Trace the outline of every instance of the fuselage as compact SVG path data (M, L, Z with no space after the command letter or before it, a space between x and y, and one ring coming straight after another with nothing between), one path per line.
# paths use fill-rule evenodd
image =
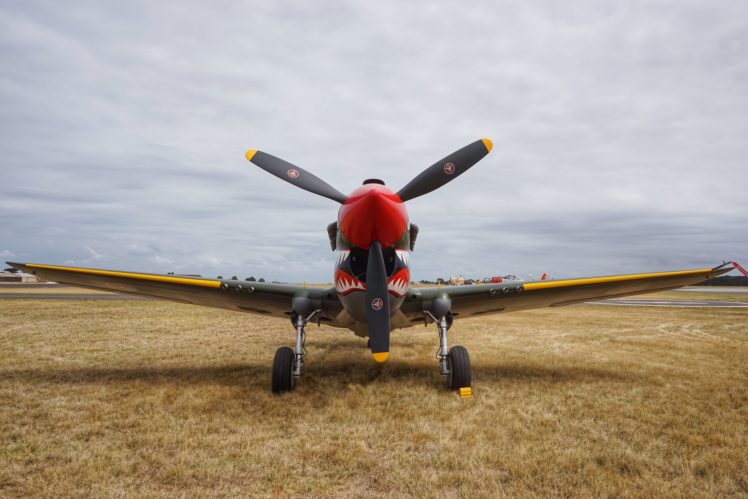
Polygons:
M348 314L355 323L353 328L357 335L367 336L365 298L367 265L369 248L372 242L377 241L382 245L387 277L388 296L390 303L390 316L396 316L405 298L410 283L409 260L411 248L411 227L405 206L397 194L377 180L370 180L352 192L339 211L335 243L336 259L334 281L339 299ZM397 321L392 321L392 327L397 327Z

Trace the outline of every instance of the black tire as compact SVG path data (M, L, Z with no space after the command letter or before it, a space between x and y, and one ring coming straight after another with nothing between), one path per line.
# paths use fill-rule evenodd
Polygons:
M293 375L293 371L295 359L295 355L294 350L289 347L281 347L276 351L273 363L272 372L272 392L278 394L293 390L295 386L295 378Z
M458 390L461 388L471 387L471 367L469 355L467 349L462 346L454 346L449 351L447 357L450 369L450 372L447 378L448 388L451 390Z

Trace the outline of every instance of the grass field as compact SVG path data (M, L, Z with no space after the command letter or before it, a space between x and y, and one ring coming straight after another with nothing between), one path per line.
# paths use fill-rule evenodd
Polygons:
M748 495L748 309L681 309L587 305L517 313L456 322L450 333L450 343L467 345L472 356L475 398L464 401L445 389L433 357L438 343L435 327L394 331L391 359L385 366L373 365L364 341L343 330L309 327L306 371L295 392L279 397L269 394L270 366L275 347L293 342L288 321L155 301L60 301L0 300L0 496L149 496L282 495L555 496L687 496Z

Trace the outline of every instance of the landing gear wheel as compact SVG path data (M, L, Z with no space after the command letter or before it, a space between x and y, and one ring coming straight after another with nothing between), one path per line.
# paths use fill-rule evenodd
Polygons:
M276 351L273 363L272 372L272 392L277 394L293 390L295 386L295 378L293 374L295 358L294 350L289 347L281 347Z
M454 346L449 351L447 358L449 366L449 373L447 377L447 382L449 390L458 390L462 388L467 388L471 387L471 367L470 360L467 349L462 346Z

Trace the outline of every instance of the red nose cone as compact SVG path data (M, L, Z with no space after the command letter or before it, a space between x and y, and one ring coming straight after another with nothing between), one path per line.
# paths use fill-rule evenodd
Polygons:
M408 219L405 206L399 196L385 186L371 183L361 186L351 194L341 208L339 214L339 226L344 237L356 247L368 249L372 241L379 241L383 247L390 247L401 238L407 227Z

